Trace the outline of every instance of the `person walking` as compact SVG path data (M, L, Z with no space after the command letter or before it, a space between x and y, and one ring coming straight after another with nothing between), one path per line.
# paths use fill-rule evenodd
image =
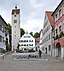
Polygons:
M4 60L4 55L3 53L2 59Z
M39 58L41 58L41 54L42 54L41 50L39 48Z

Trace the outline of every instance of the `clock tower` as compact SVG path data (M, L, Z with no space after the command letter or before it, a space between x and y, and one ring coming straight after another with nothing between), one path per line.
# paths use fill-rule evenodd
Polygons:
M17 5L14 10L13 8L12 11L12 51L17 49L18 43L19 43L20 33L20 9L17 9Z

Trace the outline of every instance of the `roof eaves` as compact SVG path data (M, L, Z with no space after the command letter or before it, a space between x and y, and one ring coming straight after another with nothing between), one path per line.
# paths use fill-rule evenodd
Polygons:
M58 8L62 3L64 0L62 0L58 6L56 8L52 14L53 15Z

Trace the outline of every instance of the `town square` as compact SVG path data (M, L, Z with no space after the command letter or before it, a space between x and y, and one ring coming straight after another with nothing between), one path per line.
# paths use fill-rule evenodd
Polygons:
M11 1L2 0L2 1L0 0L0 71L64 71L64 0L55 0L57 1L52 0L48 0L48 2L45 0L14 0L16 1L10 0Z

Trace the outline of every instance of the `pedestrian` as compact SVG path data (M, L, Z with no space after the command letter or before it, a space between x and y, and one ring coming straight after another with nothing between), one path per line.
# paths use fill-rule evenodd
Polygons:
M4 59L4 53L3 55L3 61Z
M39 48L39 58L41 58L41 54L42 54L41 50Z

